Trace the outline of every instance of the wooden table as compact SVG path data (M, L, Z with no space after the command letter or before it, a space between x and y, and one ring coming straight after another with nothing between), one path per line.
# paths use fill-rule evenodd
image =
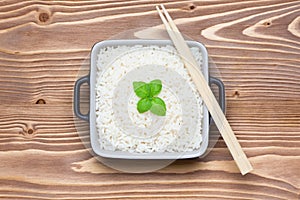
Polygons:
M300 39L300 1L292 0L236 1L231 0L221 1L115 1L111 0L103 1L70 1L1 0L0 5L0 193L0 199L177 199L257 199L300 200ZM226 87L227 107L227 117L244 150L254 167L253 171L245 176L241 176L221 137L209 155L202 159L178 161L167 167L156 172L140 174L123 173L104 166L94 158L85 147L74 125L74 118L72 109L74 81L78 78L78 73L93 44L106 39L120 32L144 26L159 26L161 22L154 7L158 3L164 3L183 33L204 43L221 74ZM82 127L87 125L82 121Z

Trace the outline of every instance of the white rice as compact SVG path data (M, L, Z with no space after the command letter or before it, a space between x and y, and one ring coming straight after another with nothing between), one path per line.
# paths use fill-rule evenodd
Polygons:
M168 152L183 152L196 150L200 148L202 140L201 130L202 131L203 108L202 101L196 89L196 88L175 49L171 46L145 46L138 45L134 46L125 46L109 47L101 49L98 56L97 67L96 90L96 126L101 149L116 151L123 151L135 153ZM136 107L137 102L139 99L135 94L132 87L132 81L143 81L148 82L155 79L161 79L163 87L161 92L158 96L165 101L167 108L167 112L165 117L159 117L149 112L139 114ZM202 63L201 51L194 46L191 50L200 67Z

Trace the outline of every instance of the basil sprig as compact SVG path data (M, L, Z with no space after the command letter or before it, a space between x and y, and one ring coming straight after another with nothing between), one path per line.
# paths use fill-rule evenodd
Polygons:
M133 88L135 93L140 99L137 104L137 109L139 113L143 113L149 111L149 110L154 114L158 115L159 116L165 116L166 114L166 107L165 102L160 98L156 96L161 92L162 88L162 84L161 80L155 79L157 80L152 80L151 82L147 83L139 81L140 82L133 82Z

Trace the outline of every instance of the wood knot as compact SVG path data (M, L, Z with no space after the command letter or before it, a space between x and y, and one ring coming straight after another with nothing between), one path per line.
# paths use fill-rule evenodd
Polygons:
M47 13L40 13L39 16L39 21L43 23L47 22L50 18L49 14Z
M240 94L238 90L236 90L233 95L233 97L238 98L240 97Z
M190 6L189 4L189 9L192 10L193 10L197 7L193 4L191 4Z
M34 133L33 128L32 130L31 128L27 130L27 133L31 135L32 134Z
M36 104L46 104L46 101L43 99L38 99L36 102Z
M43 25L50 24L51 22L51 12L48 8L44 7L46 8L39 8L36 14L37 23Z
M31 125L29 125L24 129L22 129L24 130L18 133L22 135L25 137L25 138L30 139L34 137L36 132L35 128Z
M269 21L267 21L262 24L266 27L272 26L271 25L273 24Z

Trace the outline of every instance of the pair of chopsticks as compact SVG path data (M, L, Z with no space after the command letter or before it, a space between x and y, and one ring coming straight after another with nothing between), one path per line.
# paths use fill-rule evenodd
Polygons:
M157 6L156 7L160 17L165 26L168 33L175 46L183 61L205 104L211 115L225 142L240 171L242 175L246 174L253 169L250 163L242 149L236 137L219 105L212 92L201 71L197 66L198 65L189 48L180 32L165 8L163 5L160 5L161 9Z

